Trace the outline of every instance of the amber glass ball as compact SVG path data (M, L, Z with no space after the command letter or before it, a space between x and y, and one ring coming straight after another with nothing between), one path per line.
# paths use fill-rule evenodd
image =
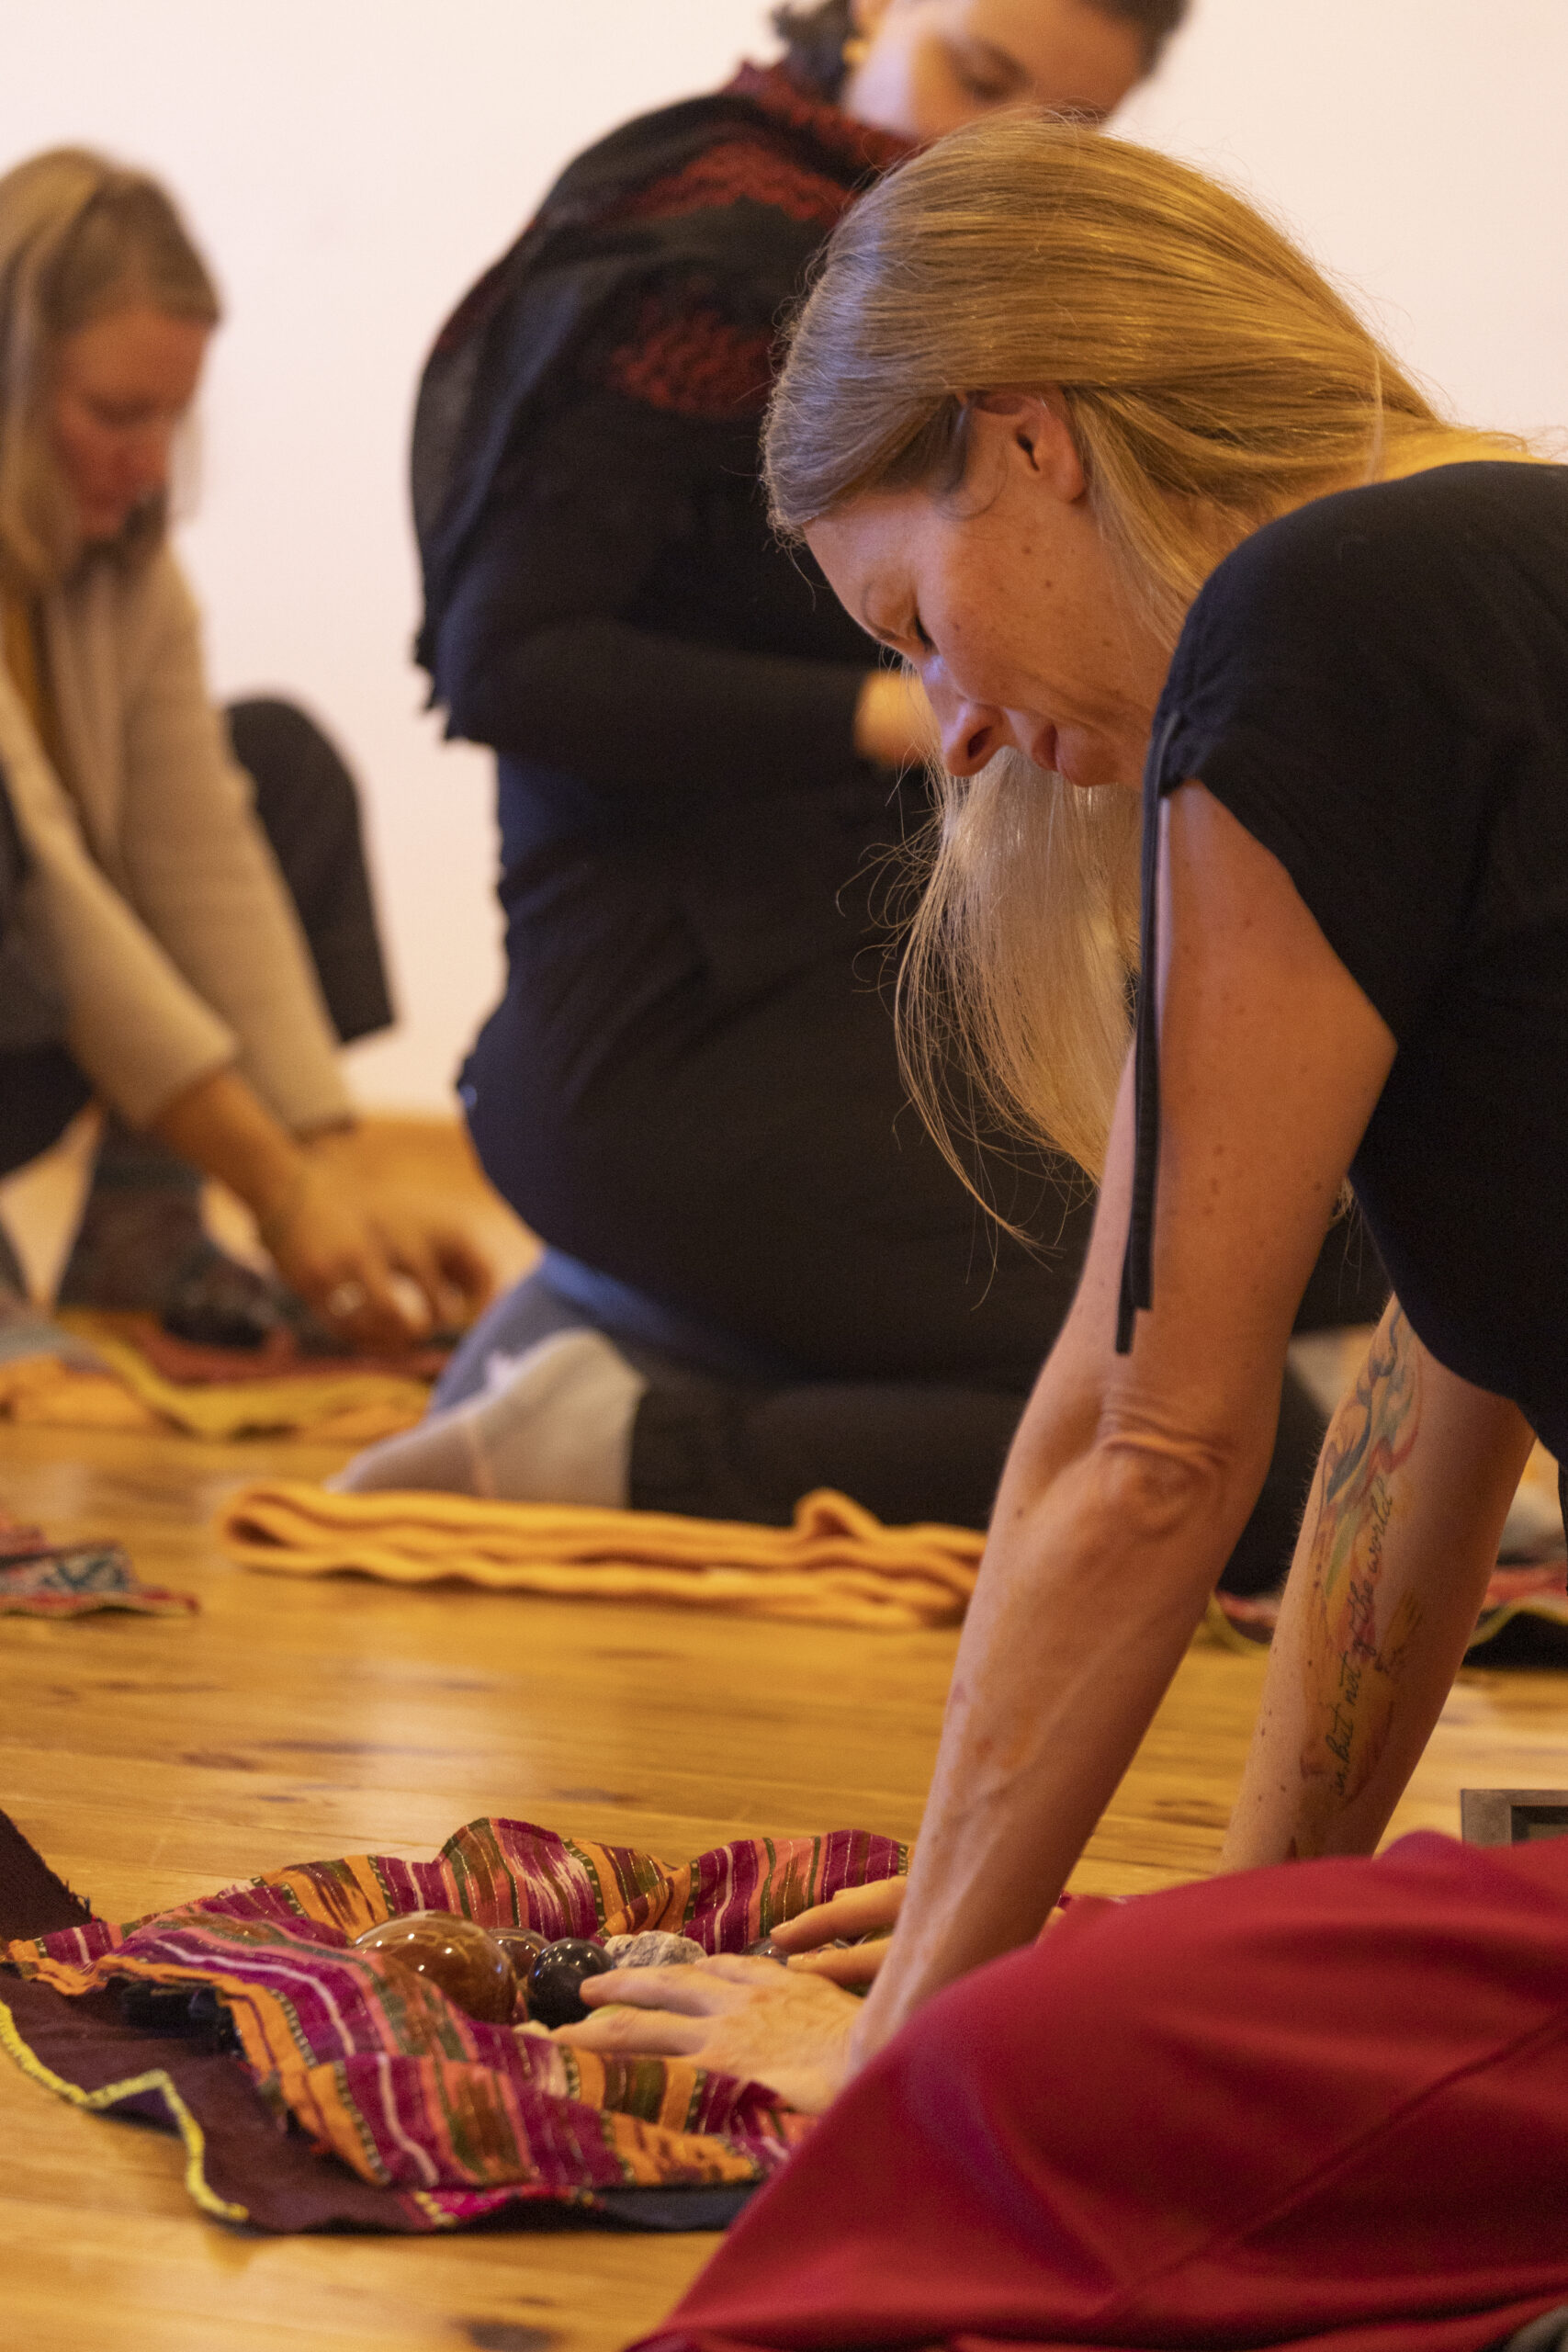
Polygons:
M355 1949L378 1951L432 1983L457 2007L480 2022L504 2024L512 2021L518 1986L513 1961L497 1939L473 1921L442 1911L423 1911L393 1918L367 1930L354 1939Z
M513 2021L520 2024L531 2016L525 1989L528 1977L536 1961L550 1940L539 1931L507 1926L491 1930L495 1941L505 1951L513 1963L517 1989Z
M511 1958L520 1984L537 1957L547 1947L550 1939L536 1929L505 1927L489 1930L493 1939Z

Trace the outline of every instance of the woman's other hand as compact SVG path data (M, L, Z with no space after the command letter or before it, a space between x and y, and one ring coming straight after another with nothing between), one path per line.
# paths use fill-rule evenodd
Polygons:
M874 1980L888 1949L888 1939L903 1902L906 1882L902 1876L840 1891L826 1903L809 1908L772 1929L772 1941L789 1955L791 1970L820 1975L841 1986L863 1986Z
M581 1995L594 2013L584 2022L558 2029L554 2038L575 2048L604 2052L682 2058L706 2070L762 2083L800 2111L818 2114L827 2108L852 2071L852 2041L862 2007L854 1996L814 1973L779 1967L774 1961L725 1954L689 1965L617 1970L584 1980Z
M347 1138L332 1137L306 1148L284 1200L259 1222L263 1238L282 1276L332 1328L360 1346L402 1347L437 1329L467 1326L491 1292L491 1269L457 1220L394 1188L368 1182L353 1165Z
M901 668L883 668L867 673L857 705L854 722L854 748L862 758L898 771L924 765L941 754L935 718L921 685L914 676Z

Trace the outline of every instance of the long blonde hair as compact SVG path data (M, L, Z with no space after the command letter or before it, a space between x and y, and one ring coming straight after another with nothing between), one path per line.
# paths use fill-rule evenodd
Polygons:
M70 571L80 551L73 503L50 440L47 415L60 340L118 309L142 302L177 318L215 326L221 311L214 283L170 198L154 180L84 149L61 148L34 156L0 178L0 582L29 596L51 586ZM121 538L128 555L156 543L165 526L161 498L138 510Z
M1445 430L1427 399L1348 303L1281 232L1236 194L1169 157L1059 123L1018 115L988 120L947 138L884 180L844 218L793 330L765 433L766 478L776 526L788 536L865 493L921 486L941 497L963 480L968 397L989 389L1055 387L1065 397L1094 512L1130 598L1171 648L1199 587L1225 552L1272 515L1375 470ZM1078 790L1008 752L970 781L936 774L937 813L920 854L926 886L905 955L899 991L901 1047L911 1091L955 1167L968 1174L951 1131L1004 1125L1043 1136L1098 1176L1128 1037L1130 979L1136 959L1140 807L1129 789Z

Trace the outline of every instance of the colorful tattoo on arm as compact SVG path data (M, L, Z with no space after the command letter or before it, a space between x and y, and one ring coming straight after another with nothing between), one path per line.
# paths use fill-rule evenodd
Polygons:
M1300 1761L1304 1793L1303 1833L1294 1843L1298 1855L1324 1851L1329 1824L1366 1788L1386 1747L1404 1662L1422 1617L1418 1600L1408 1585L1391 1606L1381 1594L1389 1528L1395 1510L1395 1478L1416 1442L1420 1416L1419 1351L1398 1306L1374 1337L1353 1392L1339 1407L1324 1444L1314 1496L1315 1517L1309 1556L1308 1728Z

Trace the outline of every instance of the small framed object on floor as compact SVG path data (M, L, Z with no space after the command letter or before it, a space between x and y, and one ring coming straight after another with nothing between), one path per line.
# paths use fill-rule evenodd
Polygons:
M1480 1846L1503 1846L1568 1835L1568 1790L1467 1789L1461 1791L1461 1836L1465 1842Z

